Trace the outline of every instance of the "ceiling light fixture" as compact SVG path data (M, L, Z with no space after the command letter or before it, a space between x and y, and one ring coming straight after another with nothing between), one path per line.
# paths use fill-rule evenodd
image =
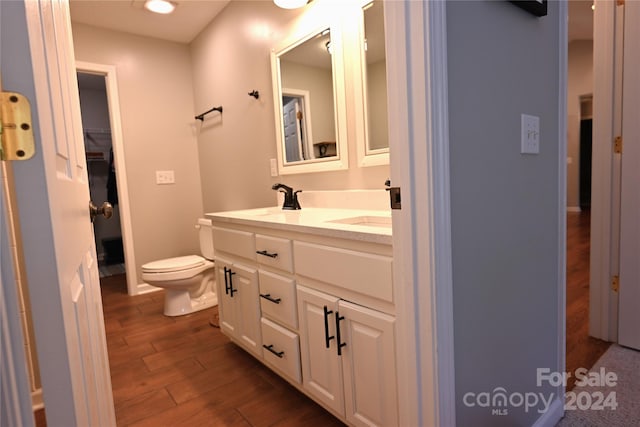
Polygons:
M147 0L144 5L146 9L152 12L162 14L169 14L173 12L176 8L176 4L166 0Z
M273 0L276 5L281 8L288 9L296 9L305 6L308 2L308 0Z

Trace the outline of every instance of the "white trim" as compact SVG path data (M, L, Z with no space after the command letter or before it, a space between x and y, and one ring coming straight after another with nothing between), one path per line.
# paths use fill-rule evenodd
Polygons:
M558 350L557 359L557 372L566 372L566 250L567 244L566 237L567 211L566 207L567 201L566 189L567 177L567 123L568 119L567 106L568 52L568 6L566 2L558 2L559 51L558 56L558 150L558 240L558 275L557 279L558 305L557 324L558 328L557 345ZM565 386L561 383L556 389L556 399L553 410L546 413L535 424L554 426L564 414L564 406ZM550 419L546 424L542 423L543 419L546 423Z
M357 156L357 163L358 167L365 167L389 164L389 147L372 150L369 149L369 124L368 97L368 77L366 55L362 41L365 37L364 12L365 7L373 3L373 0L360 0L357 29L351 38L345 37L345 44L351 48L358 55L352 55L352 61L355 66L351 67L353 81L358 83L353 83L354 97L355 131L355 140ZM384 1L381 1L383 8L386 7Z
M605 0L596 0L594 15L594 94L593 129L592 192L591 206L590 277L589 334L597 338L609 341L615 340L617 333L617 303L609 287L613 266L611 252L613 240L612 234L613 174L613 155L611 144L615 131L615 43L616 3Z
M118 192L118 200L124 251L125 267L127 279L127 287L129 295L137 295L143 291L138 283L133 236L133 232L130 209L127 174L125 163L124 143L122 129L116 67L109 65L80 61L76 61L76 70L80 72L103 75L105 79L112 139L112 146L114 154L114 159Z
M271 64L274 110L274 124L275 128L279 174L284 175L349 169L348 152L348 140L346 102L345 72L342 36L343 30L338 17L330 10L331 2L319 2L310 7L301 17L296 28L291 35L271 50ZM326 30L330 30L332 46L332 52L331 56L332 66L333 98L337 157L333 158L314 159L310 161L293 162L285 163L283 118L282 105L282 87L279 56L291 50Z
M570 206L566 208L566 211L569 212L579 213L583 211L582 210L579 206Z
M551 404L548 410L539 418L536 421L531 427L553 427L557 425L564 415L564 393L555 398Z
M392 186L402 186L402 210L393 211L394 288L397 311L397 359L405 362L398 365L398 382L400 409L400 425L415 425L444 426L455 425L455 389L453 343L453 319L449 187L446 16L446 2L389 2L384 5L388 62L389 126L390 133Z
M31 392L32 408L34 412L37 410L45 408L44 407L44 403L43 399L42 388L38 388L37 390Z
M13 254L9 237L11 233L7 222L8 216L8 195L5 191L5 183L4 165L2 165L2 178L3 182L0 186L0 257L2 261L2 268L0 274L0 410L7 409L4 414L0 413L0 422L5 419L9 425L30 427L34 425L31 400L29 394L29 379L27 371L27 360L22 325L19 310L20 305L18 299L14 267Z
M140 295L155 292L162 290L163 289L148 284L144 282L143 282L137 285L137 295Z

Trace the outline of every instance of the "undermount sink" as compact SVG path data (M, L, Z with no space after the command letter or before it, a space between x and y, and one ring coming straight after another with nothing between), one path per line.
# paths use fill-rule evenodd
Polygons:
M327 222L353 225L374 227L391 228L392 226L392 222L391 217L381 216L358 216L356 217L352 217L333 220Z

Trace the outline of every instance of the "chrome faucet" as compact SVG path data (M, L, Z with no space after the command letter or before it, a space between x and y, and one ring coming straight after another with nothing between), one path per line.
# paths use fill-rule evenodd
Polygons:
M294 192L292 188L286 185L279 183L272 185L272 189L284 193L284 202L282 208L284 210L297 210L301 209L297 196L298 193L303 190L298 190Z

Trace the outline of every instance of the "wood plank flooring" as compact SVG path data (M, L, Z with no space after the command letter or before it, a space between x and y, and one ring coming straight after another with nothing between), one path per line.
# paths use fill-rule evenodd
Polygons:
M103 278L101 285L117 426L256 426L344 426L341 422L234 344L216 328L209 324L217 308L179 317L167 317L162 314L164 293L160 292L132 297L126 294L125 275Z
M208 323L216 309L174 318L162 316L163 292L130 297L126 293L125 275L102 278L103 305L117 421L118 426L303 426L339 426L343 424L231 342ZM589 276L589 234L590 216L588 212L567 214L567 372L573 372L580 367L591 367L611 344L588 336ZM38 411L38 426L46 426L42 411ZM570 377L569 390L575 381Z
M589 210L577 213L571 211L567 215L567 257L566 312L566 371L572 374L567 385L568 391L573 388L575 381L574 371L581 367L590 368L609 347L612 343L590 337L588 333L589 313L590 217Z

